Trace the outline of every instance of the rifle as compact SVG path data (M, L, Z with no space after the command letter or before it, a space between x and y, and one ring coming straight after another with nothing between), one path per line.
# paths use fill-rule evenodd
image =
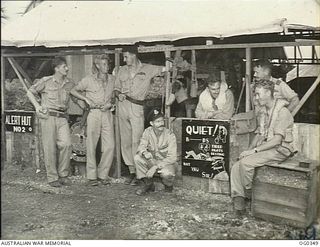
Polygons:
M37 113L39 117L46 118L48 117L48 112L47 110L42 108L38 101L37 101L35 96L29 89L26 84L26 82L21 75L19 71L16 67L16 62L11 58L7 58L12 67L19 79L22 84L24 89L25 89L28 98L35 108ZM39 111L38 113L38 109L40 109Z

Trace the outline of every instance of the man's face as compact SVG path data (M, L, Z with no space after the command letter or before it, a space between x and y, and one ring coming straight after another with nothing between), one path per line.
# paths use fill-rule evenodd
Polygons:
M55 72L61 74L62 76L66 76L67 75L69 70L68 66L64 63L61 64L55 67Z
M126 52L124 52L123 55L124 62L126 62L126 64L130 66L133 65L134 61L135 61L136 55L132 53Z
M151 125L155 131L162 132L164 130L165 126L164 119L163 117L160 117L155 120L150 122Z
M107 74L109 70L109 67L108 60L104 59L100 59L96 65L99 72L103 74Z
M268 75L269 77L269 73L268 69L266 69L260 66L255 66L253 70L254 70L254 75L253 75L255 80L267 79Z
M271 99L271 91L263 88L264 87L257 87L255 90L255 97L257 101L258 101L261 106L265 106Z
M210 94L212 97L212 98L216 99L218 96L220 92L220 88L221 84L220 82L214 82L213 84L209 84L208 87Z

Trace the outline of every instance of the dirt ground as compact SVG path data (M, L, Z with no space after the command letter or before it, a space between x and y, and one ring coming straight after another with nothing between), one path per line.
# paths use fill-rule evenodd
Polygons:
M156 183L156 192L143 197L135 195L136 187L123 184L123 178L114 180L110 186L88 187L84 178L77 176L70 177L73 185L60 188L52 188L47 185L44 170L36 175L33 168L24 168L18 165L12 165L6 164L1 176L1 239L80 239L99 240L118 239L298 239L301 230L286 226L267 222L254 218L249 214L243 218L235 218L232 212L231 201L229 196L192 191L176 186L172 194L164 192L162 184ZM319 239L319 226L316 233Z

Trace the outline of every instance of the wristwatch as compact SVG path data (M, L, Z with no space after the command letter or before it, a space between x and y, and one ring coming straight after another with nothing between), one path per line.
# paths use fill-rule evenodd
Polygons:
M254 148L254 152L257 153L258 153L258 152L257 148Z

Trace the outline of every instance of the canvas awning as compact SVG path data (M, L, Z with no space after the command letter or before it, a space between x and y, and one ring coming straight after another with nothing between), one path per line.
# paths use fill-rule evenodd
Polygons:
M286 1L276 1L279 9L273 5L264 4L264 1L216 1L183 2L179 1L85 1L45 1L28 13L2 28L2 35L1 45L21 47L34 46L57 47L82 46L110 45L133 44L140 41L150 42L155 41L171 41L191 37L214 37L221 38L240 35L246 35L262 33L278 33L285 30L284 26L286 13L281 13L280 8L286 6L289 14L297 6ZM259 6L264 9L263 13L257 12Z

